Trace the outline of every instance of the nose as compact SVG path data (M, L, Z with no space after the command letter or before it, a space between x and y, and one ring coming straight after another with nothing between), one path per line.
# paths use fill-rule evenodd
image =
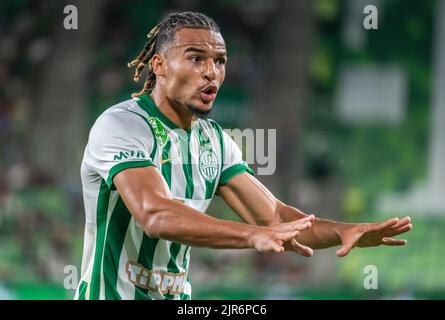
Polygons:
M206 80L211 81L215 79L216 77L217 70L214 62L213 59L208 59L204 67L203 75Z

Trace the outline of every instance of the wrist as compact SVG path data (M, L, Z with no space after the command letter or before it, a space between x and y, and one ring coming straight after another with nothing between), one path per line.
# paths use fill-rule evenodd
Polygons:
M262 228L257 226L246 225L246 229L245 231L241 233L243 239L246 244L246 247L249 248L255 248L255 235L258 228Z
M335 225L334 229L336 237L337 244L340 245L342 244L342 239L345 232L346 232L355 226L357 225L353 223L338 223L338 221Z
M335 234L336 238L336 241L337 245L343 244L342 243L342 236L345 231L346 230L350 227L348 224L344 223L336 223L334 229Z

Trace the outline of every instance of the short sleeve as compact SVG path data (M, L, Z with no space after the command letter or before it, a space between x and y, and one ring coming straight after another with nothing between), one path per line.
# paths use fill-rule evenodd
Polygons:
M224 185L230 181L234 177L242 173L247 172L253 175L254 173L253 171L242 158L242 152L238 146L228 134L224 131L222 131L223 141L223 163L222 170L219 182L219 185Z
M149 166L153 166L152 152L155 147L155 142L149 126L142 116L129 111L119 110L108 112L101 115L91 129L84 159L87 164L104 179L110 189L115 190L113 179L116 174L126 169L131 168Z

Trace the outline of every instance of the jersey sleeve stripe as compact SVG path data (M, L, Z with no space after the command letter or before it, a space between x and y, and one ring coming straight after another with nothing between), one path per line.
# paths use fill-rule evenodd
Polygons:
M236 164L224 170L221 174L220 180L219 182L219 186L225 185L227 183L234 177L242 173L247 172L252 175L254 175L254 173L252 169L244 165L240 164Z
M137 161L130 161L124 162L117 164L110 169L107 181L106 183L110 189L111 190L116 190L116 187L114 186L113 179L116 174L124 170L129 168L133 168L149 166L154 166L153 162L150 160L139 160Z

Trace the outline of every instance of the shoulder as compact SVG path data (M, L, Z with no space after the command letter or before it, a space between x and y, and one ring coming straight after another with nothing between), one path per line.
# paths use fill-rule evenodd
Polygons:
M137 102L137 99L131 99L119 103L108 108L97 118L91 129L91 133L100 132L112 132L117 133L123 130L130 133L136 131L140 131L141 129L144 131L148 130L146 121L147 115L144 110L140 108Z
M90 131L88 139L88 145L91 150L101 150L104 148L112 148L135 145L149 149L153 144L153 136L146 118L134 99L131 99L115 105L105 110L96 120Z

